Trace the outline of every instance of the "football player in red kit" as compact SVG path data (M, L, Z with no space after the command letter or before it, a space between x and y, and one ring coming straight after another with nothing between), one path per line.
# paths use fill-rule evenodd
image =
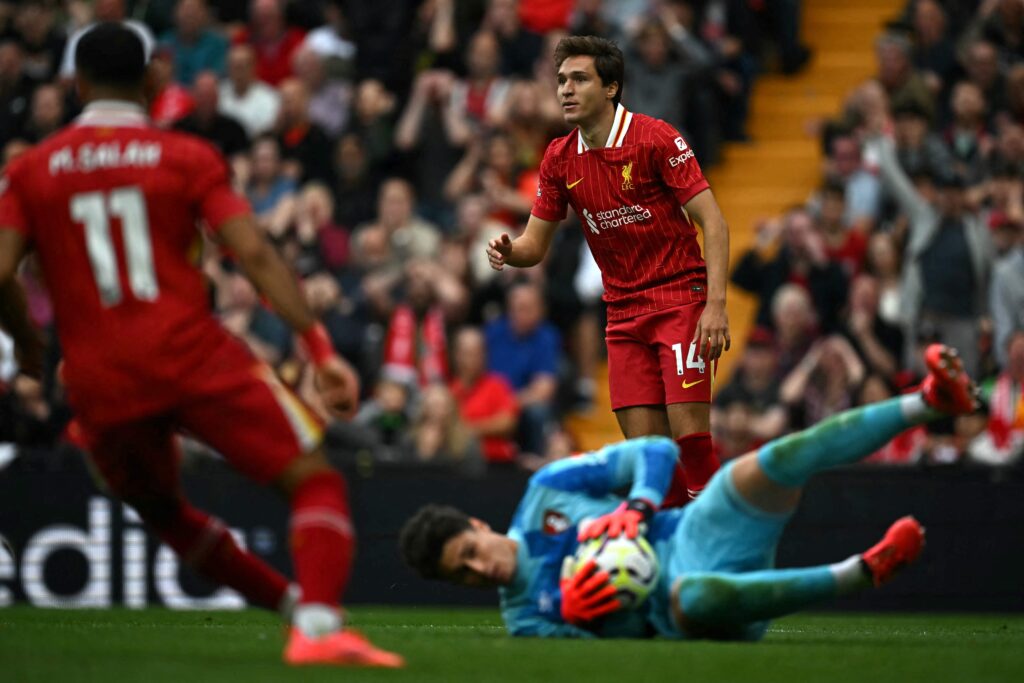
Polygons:
M82 37L76 50L77 86L86 109L75 121L11 163L0 183L0 322L12 334L27 372L38 366L38 345L14 276L20 260L31 248L36 254L53 301L64 361L63 379L96 472L111 492L135 508L147 525L185 561L210 579L240 591L251 603L289 613L292 626L283 658L290 664L401 666L401 657L379 649L343 625L338 603L349 576L354 540L344 479L327 462L319 445L321 425L304 404L216 320L209 308L203 276L191 258L201 222L236 258L241 268L306 344L324 401L343 416L357 408L358 382L352 368L336 355L327 334L306 306L293 275L257 229L246 202L231 189L227 164L213 148L197 137L156 129L145 116L145 58L139 37L118 23L99 24ZM291 503L290 541L298 589L260 559L238 547L223 523L190 505L180 489L175 431L186 430L220 452L233 467L257 482L278 487Z
M612 42L591 35L564 38L555 49L559 98L566 122L578 126L569 135L550 142L541 165L537 196L524 233L513 241L506 234L489 242L488 255L493 268L533 266L543 258L569 205L573 207L603 277L608 314L606 335L611 403L625 438L666 434L679 443L681 464L664 505L678 505L697 495L719 466L711 444L709 410L717 358L731 346L725 304L728 261L728 228L691 148L677 130L663 121L628 111L621 103L624 69L622 53ZM704 232L704 258L695 235L698 223Z

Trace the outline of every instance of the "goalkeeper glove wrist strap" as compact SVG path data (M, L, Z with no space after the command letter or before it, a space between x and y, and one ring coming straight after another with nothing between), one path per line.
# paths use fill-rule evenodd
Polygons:
M656 511L656 507L651 501L641 498L633 498L628 501L625 509L639 512L642 516L644 522L649 522Z

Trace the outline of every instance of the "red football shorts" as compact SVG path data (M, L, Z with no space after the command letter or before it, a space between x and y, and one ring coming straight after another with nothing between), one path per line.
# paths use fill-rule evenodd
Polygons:
M704 309L704 301L698 301L619 321L609 321L606 328L611 406L613 410L642 405L667 405L675 403L710 403L717 364L706 362L698 356L697 344L690 344L700 316Z
M279 382L271 368L250 357L242 357L234 367L224 368L200 383L178 407L155 416L104 426L81 425L81 436L95 471L116 496L129 500L142 496L165 496L178 490L178 463L180 458L176 433L185 433L208 445L225 458L232 467L250 479L263 484L273 482L292 461L319 445L322 435L322 423L292 391Z

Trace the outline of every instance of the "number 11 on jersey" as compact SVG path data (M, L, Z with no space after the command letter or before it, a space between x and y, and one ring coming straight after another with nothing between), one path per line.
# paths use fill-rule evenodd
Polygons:
M131 294L139 301L153 301L159 296L159 289L154 269L148 217L143 194L137 186L114 188L109 193L99 192L78 193L72 196L69 205L71 218L84 225L87 250L102 304L107 307L121 303L122 297L117 259L110 231L110 216L120 219Z
M700 374L705 374L705 361L697 355L696 342L691 342L689 348L685 364L685 368L690 369L697 369ZM671 347L675 355L677 370L677 375L682 376L684 373L684 366L682 352L682 343L676 343Z

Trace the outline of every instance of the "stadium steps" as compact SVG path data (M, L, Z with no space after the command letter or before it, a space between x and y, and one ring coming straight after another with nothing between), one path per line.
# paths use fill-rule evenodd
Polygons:
M847 94L876 71L872 44L886 21L898 15L904 4L901 0L803 0L803 38L814 52L810 65L796 77L766 74L757 81L751 104L750 143L729 145L724 151L722 163L709 173L712 187L730 225L732 264L754 240L754 227L760 219L780 214L787 206L804 201L821 181L822 153L813 129L816 121L838 113ZM621 438L607 393L607 369L602 367L596 379L600 390L591 412L570 415L565 424L581 449L588 450ZM735 288L729 288L729 315L734 346L724 357L718 375L718 385L728 379L752 325L757 299Z

